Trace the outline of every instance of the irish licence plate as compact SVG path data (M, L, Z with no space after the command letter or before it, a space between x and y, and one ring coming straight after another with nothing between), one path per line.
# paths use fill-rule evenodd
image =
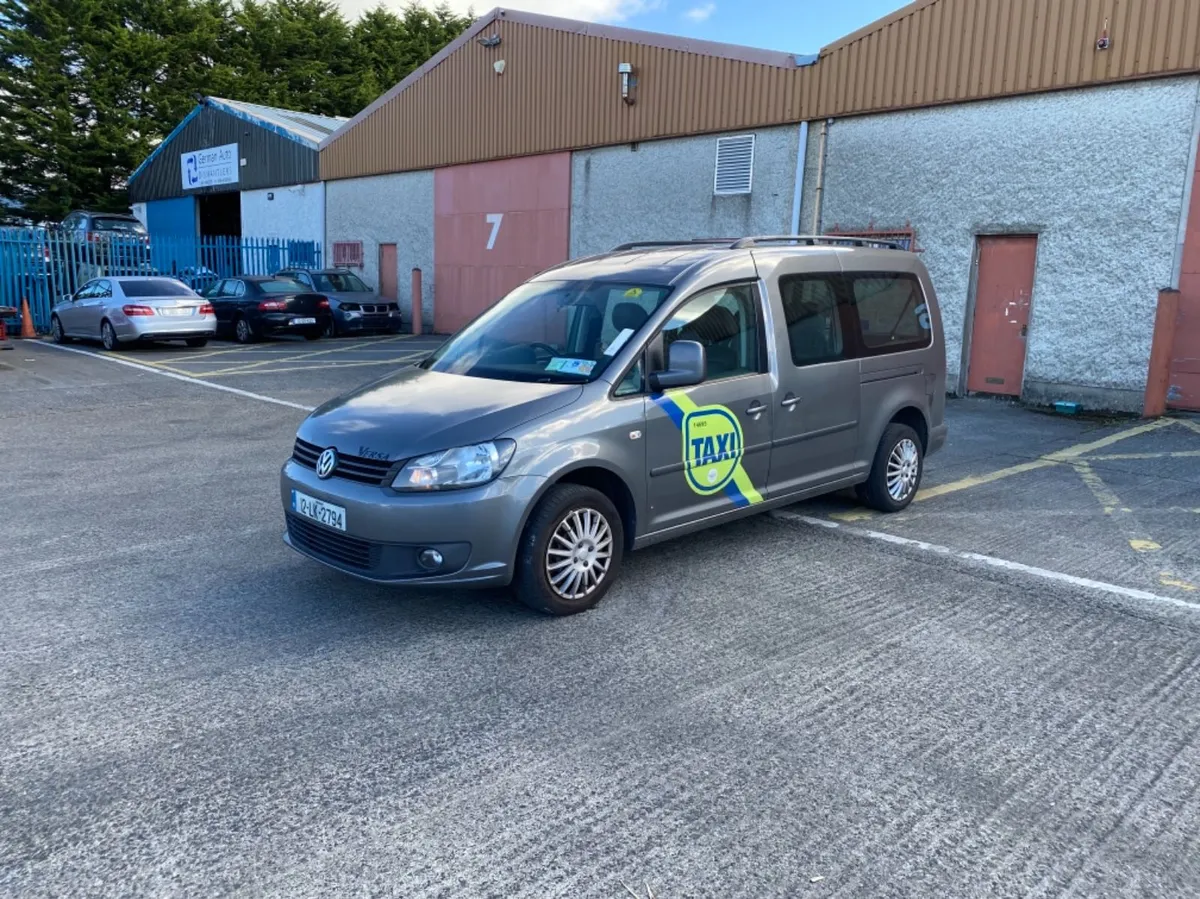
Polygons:
M326 526L342 531L346 531L346 511L344 507L325 502L294 489L291 492L292 508L294 512Z
M193 314L193 307L164 307L160 309L161 314L172 316L184 316Z
M316 323L316 319L313 317L298 317L291 320L291 325L312 325Z

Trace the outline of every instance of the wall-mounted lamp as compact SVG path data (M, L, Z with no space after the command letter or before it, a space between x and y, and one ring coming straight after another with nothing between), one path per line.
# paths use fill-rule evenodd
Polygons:
M633 74L633 68L631 64L623 62L619 64L618 70L621 80L621 95L624 102L629 105L633 105L635 101L632 93L637 84L636 79Z

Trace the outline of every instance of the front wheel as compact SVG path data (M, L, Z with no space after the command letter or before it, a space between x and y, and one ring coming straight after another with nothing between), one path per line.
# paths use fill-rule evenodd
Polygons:
M53 315L51 324L52 339L54 343L61 344L69 343L71 339L66 335L58 315Z
M581 485L562 484L552 487L538 505L528 523L519 546L513 588L517 597L531 608L551 615L571 615L593 608L608 591L621 565L624 545L623 523L616 507L602 492Z
M115 351L119 349L121 344L117 336L113 327L109 321L105 320L101 326L101 339L104 349L108 351Z
M886 428L878 446L871 471L867 481L858 487L858 494L861 500L869 506L879 511L888 513L901 511L911 503L919 488L923 473L923 448L920 438L912 428L902 423L893 422Z

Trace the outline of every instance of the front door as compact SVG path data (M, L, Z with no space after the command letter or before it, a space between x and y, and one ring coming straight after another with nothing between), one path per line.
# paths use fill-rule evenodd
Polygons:
M803 258L782 262L770 286L780 302L787 343L780 346L780 384L775 412L769 486L772 497L790 494L846 478L861 471L866 465L859 457L859 425L861 398L859 359L855 358L852 330L856 325L841 274L792 272L807 263Z
M967 389L972 392L1019 396L1021 392L1037 251L1037 235L998 235L979 237L976 293L968 369Z
M76 316L76 324L77 330L86 336L91 337L100 335L101 322L106 308L112 297L112 284L107 278L96 281L88 297L79 304Z
M718 288L697 294L677 310L661 332L665 349L675 340L694 340L705 346L708 366L706 379L699 385L654 395L647 405L646 428L650 513L647 531L657 532L760 503L765 495L770 456L773 386L765 360L762 299L755 284L744 284Z
M73 335L83 333L80 324L83 305L96 287L96 281L89 281L82 286L74 293L69 302L64 303L56 310L61 324L65 333Z
M379 251L379 294L381 298L394 303L398 297L398 278L397 245L393 243L380 244Z

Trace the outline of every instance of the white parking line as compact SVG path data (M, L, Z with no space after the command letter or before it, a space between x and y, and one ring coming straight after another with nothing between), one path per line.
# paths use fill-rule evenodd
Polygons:
M247 391L193 377L183 375L124 359L76 348L51 343L39 342L36 346L42 346L73 353L132 368L179 381L198 385L247 398L308 412L312 411L314 407Z
M1191 611L1200 611L1200 604L1147 591L1094 580L973 552L966 552L935 544L882 532L843 525L837 522L783 510L776 510L770 514L779 519L799 522L822 528L842 531L853 536L902 546L937 555L946 556L1091 590L1103 592L1127 598L1171 605Z

